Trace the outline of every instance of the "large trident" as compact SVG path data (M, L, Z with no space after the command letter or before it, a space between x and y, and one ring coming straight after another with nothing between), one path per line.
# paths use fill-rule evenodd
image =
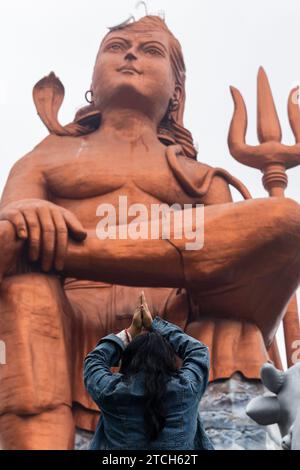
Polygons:
M264 187L268 192L270 196L285 197L284 192L288 184L287 170L300 164L300 109L298 105L298 97L299 87L292 89L288 99L288 111L289 121L296 141L295 145L289 146L281 143L282 135L280 123L267 76L264 70L261 66L258 73L257 88L257 132L260 145L253 146L246 144L245 140L247 127L247 110L242 96L237 88L229 87L234 101L234 112L229 131L228 142L231 155L242 164L261 170L263 174L262 180ZM296 294L294 295L288 306L283 322L287 362L289 367L293 365L293 350L300 339L300 332L299 319Z

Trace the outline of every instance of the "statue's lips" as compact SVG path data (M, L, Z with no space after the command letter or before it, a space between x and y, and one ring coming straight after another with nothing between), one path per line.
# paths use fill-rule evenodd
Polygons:
M140 75L143 72L141 72L135 68L131 66L124 66L119 68L116 70L123 73L138 74Z

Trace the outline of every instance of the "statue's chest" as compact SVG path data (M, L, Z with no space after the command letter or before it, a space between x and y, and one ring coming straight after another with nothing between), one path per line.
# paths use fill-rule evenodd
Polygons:
M53 168L47 170L46 177L48 188L54 197L77 199L82 199L106 195L115 191L125 195L129 193L133 198L136 193L137 198L143 193L144 197L151 196L157 200L171 204L175 201L180 202L185 195L173 174L164 155L154 154L140 154L136 153L119 155L106 155L93 152L86 153L82 152L71 158L67 158Z

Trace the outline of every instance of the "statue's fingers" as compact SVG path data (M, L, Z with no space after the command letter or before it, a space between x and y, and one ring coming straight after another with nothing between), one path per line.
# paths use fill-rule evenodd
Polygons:
M67 250L68 240L68 231L65 220L62 215L60 210L52 210L51 212L53 221L55 226L56 236L56 242L54 262L55 269L59 271L63 270Z
M39 218L34 210L23 210L23 214L27 224L29 235L29 260L33 262L38 260L40 254L41 238L41 230Z
M21 211L17 210L15 211L9 212L5 220L9 220L14 226L16 231L17 238L24 239L28 238L28 231L26 221Z
M43 271L47 272L52 268L53 264L55 245L55 228L54 224L49 207L46 206L42 207L38 207L37 211L41 226L42 230L42 267Z
M74 238L77 240L81 241L85 239L87 235L87 233L81 223L77 218L75 215L74 215L69 211L65 210L62 214L69 229L71 233L72 238Z

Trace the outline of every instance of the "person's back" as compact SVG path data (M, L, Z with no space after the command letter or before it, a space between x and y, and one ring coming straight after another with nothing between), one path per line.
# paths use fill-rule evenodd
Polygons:
M157 316L153 320L148 310L148 321L151 317L149 332L141 335L137 335L127 346L123 331L117 335L112 334L102 338L96 347L85 359L84 377L86 388L101 410L101 416L90 449L157 449L181 450L188 449L214 449L203 428L198 410L199 403L207 385L209 370L209 361L208 348L201 342L187 335L177 326ZM119 373L110 373L110 367L118 365L123 350L122 362ZM182 367L177 369L175 352L182 360ZM143 313L144 319L147 313Z

